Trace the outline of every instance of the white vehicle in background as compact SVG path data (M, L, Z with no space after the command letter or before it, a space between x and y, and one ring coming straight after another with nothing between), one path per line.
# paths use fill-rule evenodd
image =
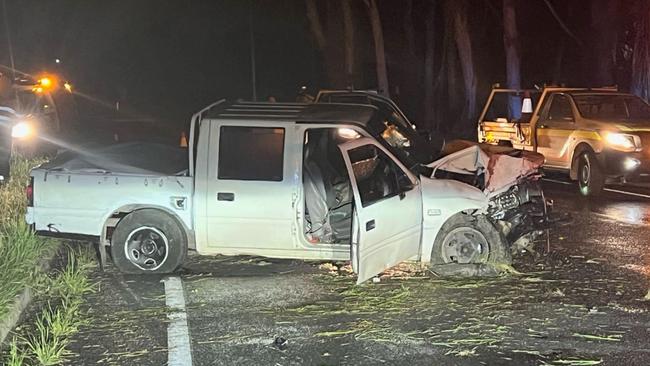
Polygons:
M509 177L512 181L499 187L488 184L481 188L456 180L429 178L447 169L452 174L494 182L487 166L488 155L473 147L462 149L427 167L413 165L405 158L413 147L391 123L390 115L371 105L335 104L226 103L222 100L192 116L189 148L180 152L165 147L130 144L59 158L32 171L30 205L26 218L38 233L68 237L89 237L100 243L100 252L109 247L114 264L122 271L129 273L166 273L177 270L190 249L204 255L259 255L267 257L330 260L351 260L360 283L405 260L411 259L442 266L475 266L489 263L510 262L510 245L535 229L514 233L513 226L497 224L514 210L531 202L532 193L516 183L536 172L533 168Z

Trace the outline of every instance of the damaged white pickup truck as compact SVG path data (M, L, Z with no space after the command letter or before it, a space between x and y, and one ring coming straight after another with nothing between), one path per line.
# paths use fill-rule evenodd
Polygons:
M360 283L403 260L414 259L440 267L509 262L512 245L534 239L546 223L544 201L536 181L541 160L538 155L512 156L512 151L486 152L475 146L451 148L450 154L432 163L415 160L416 150L427 147L408 138L415 134L389 111L368 104L308 104L228 103L220 101L192 116L189 149L179 150L147 144L124 144L98 150L64 154L33 170L27 221L37 232L64 237L90 237L109 249L115 266L126 273L169 273L180 267L189 249L202 254L245 254L281 258L351 261Z

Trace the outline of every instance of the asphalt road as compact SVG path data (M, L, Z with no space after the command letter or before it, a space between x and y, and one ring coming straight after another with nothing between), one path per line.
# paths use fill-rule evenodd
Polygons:
M91 320L74 339L68 364L139 365L237 365L379 365L383 364L434 365L650 365L650 301L646 301L650 268L650 189L639 187L613 187L595 200L583 200L576 194L577 188L556 177L544 182L547 196L555 201L555 210L572 214L572 223L551 230L549 253L529 254L518 258L514 266L520 273L492 279L442 280L410 267L381 278L381 282L354 286L354 278L345 271L329 270L315 263L244 257L191 258L173 283L160 276L137 277L122 275L112 268L93 274L102 287L87 299Z

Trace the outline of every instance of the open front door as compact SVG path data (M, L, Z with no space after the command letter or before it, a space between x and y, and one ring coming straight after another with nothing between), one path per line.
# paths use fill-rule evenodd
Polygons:
M358 284L380 273L384 270L419 254L422 225L422 208L421 187L418 180L382 146L374 140L367 138L361 138L339 146L342 152L349 174L354 194L356 221L352 242L352 265L358 276Z

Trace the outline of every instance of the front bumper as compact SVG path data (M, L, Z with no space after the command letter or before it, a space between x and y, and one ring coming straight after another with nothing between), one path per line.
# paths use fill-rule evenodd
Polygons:
M632 152L623 152L612 150L604 150L599 156L599 161L607 177L612 178L619 178L628 181L650 181L650 151Z

